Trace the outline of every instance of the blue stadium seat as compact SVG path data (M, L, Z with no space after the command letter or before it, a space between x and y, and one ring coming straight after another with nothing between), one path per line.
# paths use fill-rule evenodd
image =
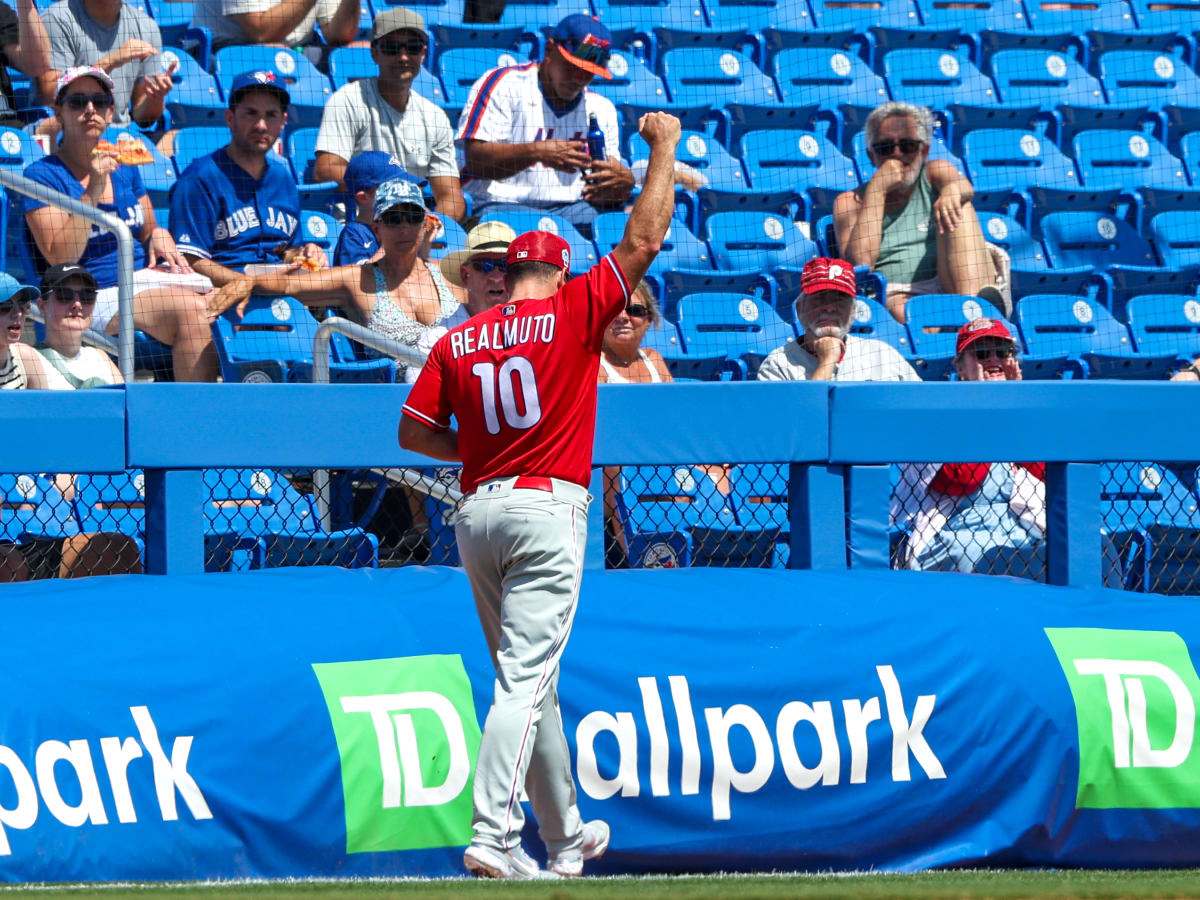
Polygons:
M991 59L992 76L995 82L1000 102L1007 105L1029 106L1037 105L1046 111L1053 111L1059 103L1080 106L1101 106L1105 104L1105 97L1101 83L1087 72L1078 61L1069 55L1039 50L1004 50L993 55Z
M483 216L481 221L503 221L510 225L518 235L535 230L545 231L561 236L571 247L571 272L577 274L584 273L599 261L599 257L594 244L586 238L568 221L556 215L518 208L511 210L496 208Z
M1085 187L1095 189L1112 189L1134 190L1144 186L1171 189L1187 188L1189 184L1183 163L1171 155L1155 137L1138 132L1099 130L1078 132L1073 139L1073 151Z
M331 82L303 53L277 47L238 45L221 48L214 56L214 73L224 95L228 96L233 80L237 75L250 70L270 71L285 84L290 96L288 111L288 125L294 128L319 126L325 105L333 93Z
M146 0L145 6L147 11L158 27L164 48L180 46L185 33L191 27L195 4L192 0Z
M1138 234L1128 222L1114 216L1094 211L1060 211L1046 214L1040 221L1040 228L1050 263L1055 268L1067 268L1077 266L1091 266L1101 271L1113 265L1156 266L1157 261L1148 242Z
M1125 0L1093 0L1087 3L1068 4L1055 0L1024 0L1031 28L1037 32L1082 35L1091 30L1119 32L1128 32L1136 27L1131 10Z
M1149 228L1152 242L1163 265L1177 267L1200 265L1200 217L1195 210L1172 210L1156 214L1150 221Z
M336 47L329 53L328 66L330 77L335 91L349 83L365 78L375 77L379 74L378 66L372 58L369 47L356 46Z
M773 82L746 56L732 51L707 48L681 48L667 51L662 58L662 71L672 102L677 104L714 106L717 97L723 102L731 101L754 104L770 104L779 102Z
M289 297L256 298L250 303L243 318L235 321L229 314L218 316L212 324L213 340L217 353L222 377L225 382L311 382L312 376L313 343L318 325L309 310L297 301ZM395 382L396 365L389 359L373 359L364 361L331 363L331 382Z
M598 19L612 30L635 29L648 32L653 25L686 28L707 28L707 20L700 0L593 0L593 6Z
M46 155L31 135L21 130L7 127L0 127L0 165L12 168L22 169Z
M997 102L996 92L990 79L983 75L970 61L945 50L923 48L894 50L884 55L884 75L892 97L938 110L943 109L953 102L989 105Z
M173 161L177 171L180 176L193 161L227 145L230 140L229 129L224 126L198 126L182 130L176 135ZM287 166L287 161L280 155L272 151L268 157Z
M1110 51L1099 58L1099 72L1110 103L1121 106L1145 105L1157 110L1168 104L1192 107L1200 106L1200 77L1181 60L1164 53L1149 51Z
M712 293L688 295L678 301L679 328L688 354L707 355L722 352L731 360L740 360L746 366L746 378L753 378L761 362L771 351L796 338L794 329L780 318L769 302L756 298L731 294Z
M1002 248L1009 254L1011 265L1014 270L1042 270L1050 268L1043 248L1020 223L1010 216L987 211L978 211L977 213L985 240Z
M661 249L651 266L648 274L656 275L667 269L709 270L714 267L708 247L681 222L673 220L670 224ZM593 222L593 230L598 251L603 256L611 252L621 241L628 218L627 214L618 212L600 214Z
M286 147L289 161L293 174L297 181L302 206L309 208L323 208L338 190L337 182L318 182L314 181L315 148L316 140L319 132L319 128L302 128L290 131L286 140Z
M723 270L751 270L760 272L782 267L801 268L810 259L818 255L816 244L805 236L796 223L781 216L751 212L727 212L710 214L705 223L705 236L709 244L716 267Z
M859 337L883 341L891 346L904 356L909 358L913 353L906 327L895 319L882 304L863 296L857 296L855 302L854 315L849 332Z
M462 23L465 10L464 0L406 0L394 2L390 0L372 0L377 12L381 12L389 6L403 6L411 9L420 14L425 19L426 23Z
M328 214L313 210L306 209L301 211L300 224L303 241L315 244L325 251L328 257L332 257L333 250L343 227L338 221Z
M1082 132L1096 129L1149 132L1152 128L1156 132L1161 130L1161 114L1152 112L1148 106L1077 106L1069 104L1060 104L1057 108L1058 125L1056 139L1061 148L1070 148L1075 136Z
M46 476L39 474L7 474L0 474L0 540L16 542L26 536L65 536L78 534L80 530L72 502L68 500L54 487Z
M720 143L710 136L699 132L684 130L676 150L676 159L697 169L708 181L713 189L732 191L748 191L748 183L741 162L734 158ZM649 159L649 147L639 135L635 134L629 138L629 159L635 163Z
M138 172L150 196L152 205L163 205L167 202L169 193L178 178L172 161L162 154L152 140L141 135L136 129L124 130L111 126L103 134L104 139L114 143L118 141L123 132L141 143L144 149L154 157L154 162L139 166ZM228 135L228 129L222 130Z
M1159 3L1154 0L1129 0L1139 29L1148 32L1178 32L1189 34L1200 31L1200 5L1192 0L1174 0L1170 3Z
M687 566L693 564L693 529L737 529L731 499L719 491L717 485L701 466L673 465L623 467L618 495L618 508L628 545L630 565L636 568Z
M466 232L459 223L440 214L436 214L442 225L442 231L434 237L431 248L431 259L439 259L447 254L466 247L467 237Z
M913 0L870 0L863 2L856 0L812 0L812 9L816 28L822 30L849 30L863 34L873 27L887 27L903 29L920 27L921 22Z
M748 557L743 566L786 568L790 552L790 535L788 466L779 464L744 464L731 467L729 478L735 516L746 532L742 541L752 549L744 554Z
M495 68L519 65L529 61L513 50L479 47L444 50L439 54L436 68L444 89L447 103L461 108L466 102L472 85L486 72Z
M753 32L768 26L791 28L800 27L808 21L806 5L792 0L704 0L704 4L712 29L730 31L736 29Z
M908 300L906 307L907 328L913 357L912 364L923 380L932 381L945 380L953 368L957 334L961 326L983 315L1004 322L1012 335L1017 333L1015 326L1003 319L991 304L978 298L951 294L934 295L914 296Z
M613 76L612 80L596 79L591 84L590 89L607 97L615 103L631 103L645 106L666 105L666 89L661 79L639 58L625 51L613 50L608 67Z
M507 0L499 24L503 26L515 26L530 29L536 29L548 24L553 24L572 14L592 15L592 10L587 0Z
M1023 3L1019 0L973 0L969 3L962 0L915 0L922 22L926 27L944 29L954 28L966 33L974 33L987 29L1003 31L1026 31L1029 26Z
M777 191L818 187L833 192L852 190L858 186L859 180L852 161L840 153L831 142L812 132L788 130L750 132L743 136L740 143L740 155L746 167L751 188L756 190Z
M1198 529L1196 500L1191 485L1185 485L1167 466L1149 462L1103 464L1101 475L1101 499L1102 527L1118 552L1124 587L1129 590L1192 594L1200 590L1200 533Z
M1072 188L1078 184L1074 163L1043 135L1032 132L1013 129L978 129L967 134L963 140L964 160L968 176L977 191L1001 190L1006 187L1018 190L1032 184L1048 187Z
M772 63L772 72L784 102L795 104L819 102L822 107L835 110L843 103L867 106L880 104L888 99L886 85L857 54L834 48L814 47L785 50L776 55Z
M172 76L173 88L167 96L167 107L173 128L184 128L202 125L224 125L224 115L227 105L213 76L202 68L190 54L166 48L161 55L164 69L173 63L176 67Z
M724 352L706 355L687 354L677 324L664 318L655 326L650 327L644 335L641 347L656 350L662 357L675 381L720 381L728 372L728 363Z
M1180 147L1184 163L1190 180L1193 185L1200 186L1200 130L1183 136Z
M1172 356L1188 361L1200 355L1200 303L1195 296L1175 294L1146 294L1129 300L1126 307L1130 329L1135 347L1139 353L1154 356Z

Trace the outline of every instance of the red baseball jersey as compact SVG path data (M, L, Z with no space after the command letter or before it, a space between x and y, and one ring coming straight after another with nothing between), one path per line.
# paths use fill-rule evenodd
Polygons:
M597 375L603 335L611 321L629 303L630 287L618 263L611 255L548 298L511 301L479 314L442 336L433 347L402 411L435 430L447 429L452 415L458 420L458 447L463 464L460 482L465 494L484 481L511 476L541 476L557 478L585 486L589 485L597 403Z

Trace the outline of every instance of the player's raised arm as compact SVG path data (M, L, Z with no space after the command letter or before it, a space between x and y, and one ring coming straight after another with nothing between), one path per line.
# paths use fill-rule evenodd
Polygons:
M651 148L644 185L630 215L621 241L612 253L622 270L629 285L638 285L660 250L674 212L674 178L675 149L680 138L681 126L678 118L663 112L650 112L639 120L639 133Z

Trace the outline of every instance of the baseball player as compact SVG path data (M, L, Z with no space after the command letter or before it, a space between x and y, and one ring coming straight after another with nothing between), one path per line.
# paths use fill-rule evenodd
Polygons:
M618 246L583 276L569 282L569 246L557 235L532 231L514 239L505 255L510 301L482 312L438 340L403 408L399 431L400 446L437 459L462 462L461 485L464 497L455 525L458 546L497 673L492 705L485 723L474 784L474 838L464 854L464 866L479 877L522 878L581 874L584 860L599 857L608 847L609 827L599 819L583 824L576 803L574 782L557 699L558 665L569 636L578 598L584 550L597 394L596 380L603 335L659 252L672 216L674 151L681 133L678 119L658 111L642 117L638 130L651 148L648 177ZM524 784L548 850L548 873L543 873L519 844L524 817L518 797ZM457 417L459 432L450 428L451 416Z

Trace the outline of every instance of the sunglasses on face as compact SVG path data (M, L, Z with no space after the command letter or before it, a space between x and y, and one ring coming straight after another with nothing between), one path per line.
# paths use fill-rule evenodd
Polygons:
M425 42L416 39L407 41L389 41L377 43L376 48L382 55L391 57L406 54L411 57L419 56L426 48Z
M650 307L640 304L631 304L625 308L625 312L629 317L642 319L647 318L650 314Z
M90 288L78 289L62 286L54 289L51 294L57 301L66 304L72 304L77 301L84 306L91 306L96 303L97 293L95 289Z
M1005 361L1016 356L1015 347L984 347L982 348L974 348L973 352L977 360L982 362L993 356Z
M73 94L65 96L62 102L72 111L84 111L90 103L96 111L104 111L112 108L115 102L112 95L105 93L95 94Z
M872 151L877 155L883 157L891 157L898 148L902 155L906 156L916 152L923 146L923 142L913 139L902 139L898 141L888 140L879 141L871 145Z
M28 300L13 300L11 299L0 303L0 316L6 316L10 315L15 311L19 312L23 316L28 309L30 304Z
M502 273L506 273L506 261L502 259L475 259L470 262L472 268L478 272L487 275L495 271Z
M425 218L425 212L414 208L395 208L385 211L378 221L383 225L394 226L406 225L411 226L421 225Z

